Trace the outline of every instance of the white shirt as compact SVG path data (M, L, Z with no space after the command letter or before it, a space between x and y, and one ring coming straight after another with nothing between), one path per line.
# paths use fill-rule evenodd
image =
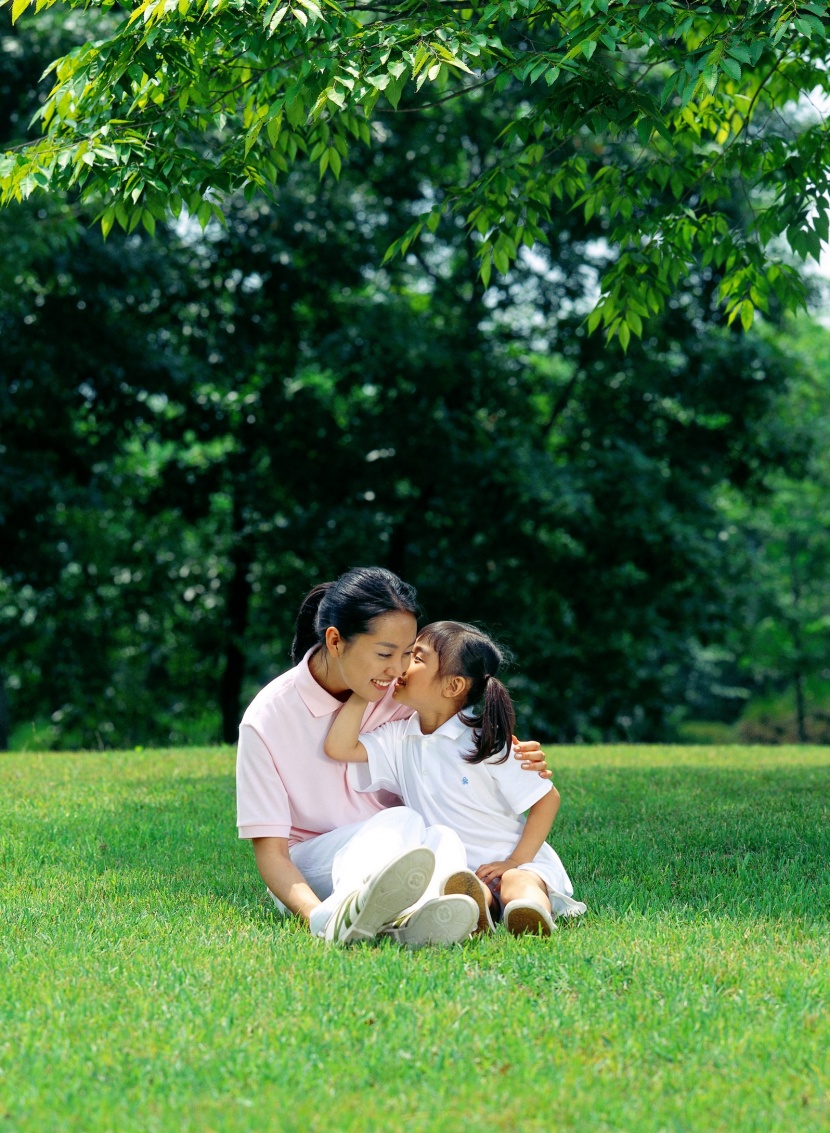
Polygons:
M525 824L521 814L551 790L551 783L523 770L510 751L504 763L493 762L504 756L504 751L484 762L471 764L462 757L473 750L472 730L456 715L430 735L423 735L417 714L409 719L386 723L360 738L368 753L369 785L365 781L365 765L350 764L357 790L388 790L402 795L405 804L420 813L428 825L445 824L457 832L465 846L469 868L508 857L520 839Z

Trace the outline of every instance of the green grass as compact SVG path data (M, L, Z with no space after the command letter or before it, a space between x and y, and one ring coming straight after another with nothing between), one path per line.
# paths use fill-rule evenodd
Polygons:
M484 1130L799 1131L830 1130L830 942L830 748L585 747L555 750L556 778L564 799L553 839L590 911L581 923L561 928L550 941L494 937L449 950L400 951L389 943L344 951L326 947L274 912L256 875L250 847L234 837L233 752L218 749L122 754L15 754L0 757L0 1131Z

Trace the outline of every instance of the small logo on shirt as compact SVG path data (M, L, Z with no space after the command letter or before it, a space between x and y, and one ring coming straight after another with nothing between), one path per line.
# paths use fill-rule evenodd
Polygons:
M469 780L465 775L461 780L462 785L469 785Z

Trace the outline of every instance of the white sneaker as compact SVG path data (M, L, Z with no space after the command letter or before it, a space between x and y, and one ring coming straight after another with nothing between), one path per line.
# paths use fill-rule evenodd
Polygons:
M324 939L329 942L344 944L373 939L384 925L388 924L423 895L432 877L435 866L435 856L428 847L419 847L403 853L389 863L358 890L348 896L330 918L325 928Z
M441 886L441 893L446 895L455 894L465 895L473 899L477 906L478 912L477 923L473 930L474 934L486 933L494 931L494 924L487 901L487 890L475 873L465 868L448 876Z
M516 900L508 903L504 910L503 917L503 923L508 932L514 935L520 935L528 933L549 937L556 926L552 917L544 908L531 901Z
M467 939L473 931L478 920L478 908L474 900L464 895L453 895L433 899L427 902L423 906L384 929L384 933L401 944L410 947L418 947L430 944L451 944Z

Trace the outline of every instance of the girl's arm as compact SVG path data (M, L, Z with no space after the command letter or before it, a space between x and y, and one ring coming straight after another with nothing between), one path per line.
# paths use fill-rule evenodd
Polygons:
M324 744L324 750L327 756L339 762L368 762L368 754L365 747L359 740L360 728L367 701L354 692L337 714L332 724Z
M526 823L522 834L512 853L508 859L484 864L476 871L478 877L486 883L499 878L509 869L531 862L547 838L560 805L560 795L556 788L552 787L551 791L546 794L529 809Z

